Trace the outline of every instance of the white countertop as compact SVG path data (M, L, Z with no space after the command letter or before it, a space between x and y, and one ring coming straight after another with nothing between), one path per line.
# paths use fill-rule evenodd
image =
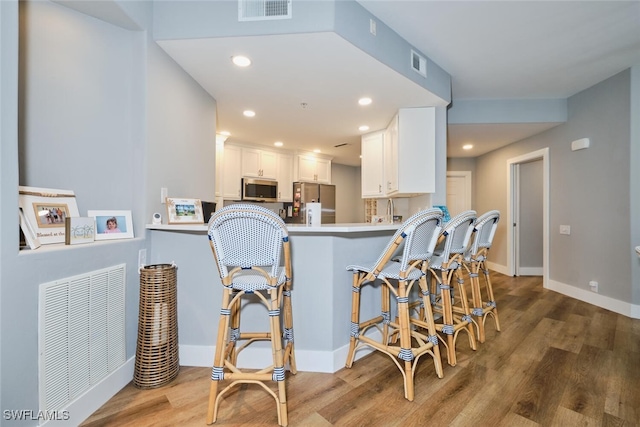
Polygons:
M393 224L352 223L351 223L342 223L338 224L325 224L318 226L309 226L301 224L287 224L287 228L291 234L303 234L320 233L325 234L348 233L373 232L382 231L394 231L398 229L401 224L397 223ZM207 232L209 227L205 224L161 224L157 225L151 224L147 224L145 229L154 230L184 232Z

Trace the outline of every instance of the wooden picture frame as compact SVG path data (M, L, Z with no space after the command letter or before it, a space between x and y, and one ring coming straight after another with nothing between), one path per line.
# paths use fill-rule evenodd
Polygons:
M28 228L32 231L31 236L41 244L65 243L65 219L69 217L78 217L79 213L74 192L70 190L23 186L19 186L19 207L21 208Z
M168 218L168 224L203 224L204 220L201 199L167 198L166 199L167 216Z
M130 210L88 210L87 216L95 219L95 241L133 238L134 234L132 220L132 215Z

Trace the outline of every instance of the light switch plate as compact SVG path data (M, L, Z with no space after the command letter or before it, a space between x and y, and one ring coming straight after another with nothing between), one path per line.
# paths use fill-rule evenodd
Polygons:
M560 231L559 229L560 234L566 235L570 235L570 226L568 225L560 225Z

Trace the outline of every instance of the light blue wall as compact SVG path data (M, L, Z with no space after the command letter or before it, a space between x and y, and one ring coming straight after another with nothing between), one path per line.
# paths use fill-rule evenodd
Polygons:
M19 2L21 23L18 27L18 2L2 1L0 5L0 64L1 124L0 243L0 326L7 325L0 333L0 396L2 409L38 410L38 289L41 284L122 263L126 263L126 356L133 359L136 345L139 278L137 271L138 250L145 248L153 256L144 225L152 211L159 206L159 185L169 178L173 194L198 197L213 191L215 154L215 101L158 48L146 31L133 31L76 11L66 6L91 6L90 2L51 3L47 1ZM45 245L36 250L18 251L17 184L75 190L81 216L89 209L131 209L136 238L69 247ZM135 22L150 23L151 3L138 2L124 7L135 15ZM11 421L14 426L34 426L34 420ZM18 93L18 46L21 50L20 89Z
M550 170L550 208L549 280L587 290L589 280L597 280L600 284L600 295L632 303L632 288L638 287L632 283L631 245L628 226L631 222L630 209L630 198L637 198L630 194L630 129L633 122L630 109L630 71L626 70L569 98L567 122L542 133L479 157L476 161L476 196L475 207L480 213L493 208L507 213L507 160L549 146ZM507 266L507 222L501 222L492 249L492 260L499 265ZM573 152L569 147L572 141L584 137L591 138L590 149ZM560 224L571 225L571 235L567 238L558 234ZM636 220L631 229L639 227Z

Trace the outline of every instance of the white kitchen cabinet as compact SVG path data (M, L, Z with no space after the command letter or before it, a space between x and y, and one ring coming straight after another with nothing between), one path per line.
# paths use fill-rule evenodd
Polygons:
M277 175L277 169L276 154L275 152L243 147L242 150L242 176L251 177L256 177L268 179L276 179Z
M278 202L293 202L293 155L287 154L277 153L277 171L278 193Z
M384 197L386 194L384 145L385 139L385 131L378 131L369 134L363 135L361 139L361 171L362 197L367 198Z
M223 192L222 197L226 200L240 200L241 196L241 186L242 170L241 166L242 162L242 149L241 147L225 144L224 149L224 160L222 169L224 174L223 181Z
M382 155L382 162L384 166L384 182L381 197L408 197L435 192L435 107L421 107L419 108L401 108L384 131ZM367 180L367 194L375 190L371 180L380 178L372 176L373 172L365 170L364 165L362 169L363 191L363 197L366 197L364 191L364 181ZM369 157L373 157L374 153L367 153ZM375 162L381 162L376 157Z
M297 181L314 182L330 184L331 182L331 161L327 159L322 158L309 155L298 155L298 168Z
M223 191L223 183L224 173L223 169L224 161L224 143L216 143L215 174L215 194L216 198L222 197Z

